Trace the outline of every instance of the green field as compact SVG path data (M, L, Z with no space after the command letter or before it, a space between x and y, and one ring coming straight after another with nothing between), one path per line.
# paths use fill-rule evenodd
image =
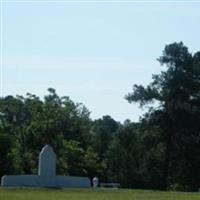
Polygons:
M0 188L0 200L200 200L200 193L194 193L172 192L149 191L145 190L134 190L112 189L98 189L100 190L84 189L86 190L80 189L75 190L69 189L62 190L50 189L14 189L10 189Z

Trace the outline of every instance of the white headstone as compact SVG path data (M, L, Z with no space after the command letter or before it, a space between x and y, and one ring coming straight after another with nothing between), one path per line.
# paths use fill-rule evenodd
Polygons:
M41 176L55 176L56 174L56 154L54 152L52 147L48 145L45 145L42 149L42 150L39 155L39 162L38 175Z
M93 184L93 188L97 188L99 184L99 180L98 177L94 177L92 180Z

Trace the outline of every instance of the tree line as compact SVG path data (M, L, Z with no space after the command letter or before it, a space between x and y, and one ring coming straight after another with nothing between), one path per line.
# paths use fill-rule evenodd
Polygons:
M147 110L145 114L141 116L139 122L132 122L128 119L123 123L118 122L108 115L96 120L90 119L90 112L83 104L74 102L67 96L60 97L53 88L48 88L48 94L42 99L35 95L29 93L25 96L15 96L9 95L0 99L0 176L7 174L24 174L37 173L38 163L38 155L42 147L46 144L52 145L57 155L57 174L70 175L87 176L91 178L97 176L104 182L120 182L121 187L169 190L197 191L200 186L200 69L200 52L190 53L187 47L182 42L166 45L161 57L157 60L166 68L158 74L152 76L152 82L146 86L138 85L133 85L133 91L126 95L125 98L130 103L138 103Z

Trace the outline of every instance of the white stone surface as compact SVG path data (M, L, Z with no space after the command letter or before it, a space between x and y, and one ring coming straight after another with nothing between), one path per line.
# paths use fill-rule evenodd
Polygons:
M56 174L56 154L54 152L53 148L49 145L45 145L42 149L42 150L39 155L39 160L38 175L43 176L55 176Z
M85 177L65 176L51 176L53 177L47 176L27 175L7 175L2 177L2 183L1 181L2 186L19 187L19 186L24 187L57 187L80 188L86 188L90 187L90 181L89 179Z
M36 175L6 175L2 177L1 184L3 186L13 186L11 187L24 186L35 187L38 183L37 177L39 176Z
M92 180L93 186L95 188L97 188L99 184L99 180L98 177L94 177Z

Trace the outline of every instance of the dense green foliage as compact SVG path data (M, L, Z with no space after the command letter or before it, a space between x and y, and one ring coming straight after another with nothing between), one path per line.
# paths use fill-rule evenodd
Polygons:
M141 106L148 105L156 101L156 106L150 107L148 112L144 118L144 122L149 128L145 130L148 134L152 132L151 136L157 133L158 141L154 140L154 149L157 145L161 146L154 152L158 154L160 150L161 156L159 160L161 163L163 171L161 178L163 180L162 187L178 187L187 190L196 190L200 185L200 105L200 52L193 54L189 53L188 48L181 43L174 43L166 46L161 57L157 60L163 65L166 65L167 70L153 76L153 81L148 86L134 85L133 93L127 95L126 97L129 102L139 102Z
M166 70L157 75L153 75L151 83L145 87L141 85L134 85L133 92L128 94L126 98L130 103L135 102L139 102L142 107L146 105L147 111L141 118L139 122L135 123L127 120L122 124L116 121L109 116L104 116L100 119L94 120L90 120L90 113L84 105L78 103L74 103L69 97L59 97L54 89L50 88L47 95L42 100L38 97L29 93L25 96L7 96L0 99L0 177L4 174L22 174L37 173L38 154L44 144L48 143L54 147L58 158L57 162L57 173L64 174L87 176L91 178L95 176L99 176L101 181L107 181L120 182L122 187L137 188L168 189L190 191L196 191L200 186L200 122L200 87L200 52L193 54L189 53L188 49L181 43L174 43L166 46L161 57L158 59L161 64L166 66Z
M67 200L65 199L75 200L125 200L123 199L130 200L173 200L198 200L199 198L199 194L197 193L170 192L147 191L143 190L130 190L122 189L118 190L108 189L102 189L96 190L86 189L82 190L78 189L70 190L72 189L62 190L40 189L25 189L19 188L21 189L0 189L0 199L3 200L56 200Z

